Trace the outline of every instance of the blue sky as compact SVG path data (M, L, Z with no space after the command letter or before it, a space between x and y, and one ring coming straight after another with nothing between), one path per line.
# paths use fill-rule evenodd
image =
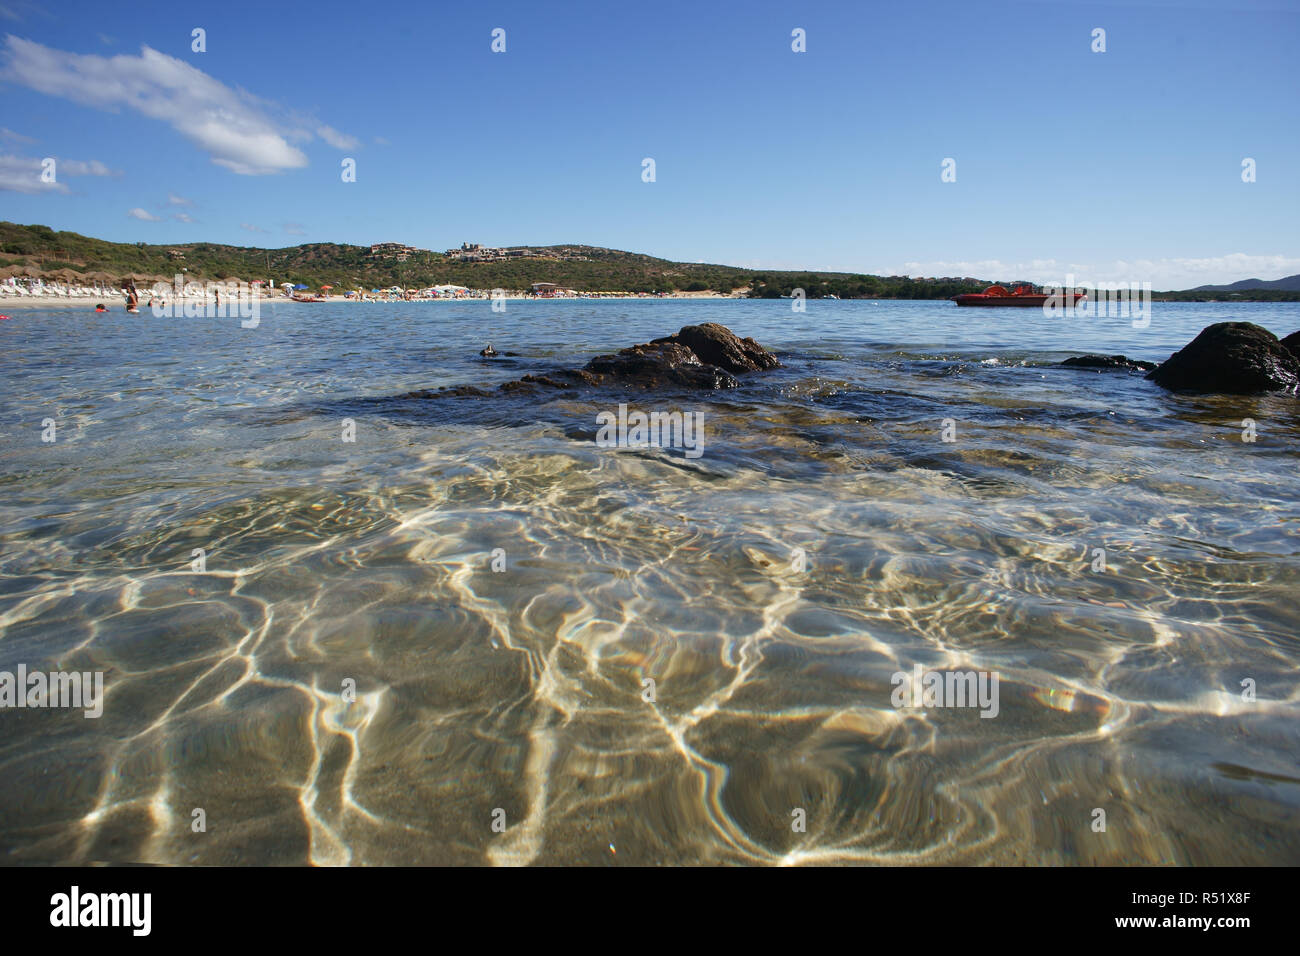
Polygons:
M766 267L1008 278L1151 281L1157 289L1300 272L1300 54L1300 0L1202 0L1198 2L655 2L312 4L131 2L123 4L0 0L0 217L123 241L214 241L272 247L311 241L400 241L438 250L472 240L490 245L588 243L686 260ZM39 183L41 158L56 158L57 183ZM506 53L491 52L492 29L506 30ZM940 182L943 159L956 160L956 182ZM807 53L791 51L794 28L806 30ZM345 156L356 160L356 183L340 179ZM206 53L191 50L195 27L206 30ZM645 157L656 160L656 182L641 181ZM1256 161L1256 182L1242 183L1241 163ZM1094 28L1105 29L1106 52L1092 52Z

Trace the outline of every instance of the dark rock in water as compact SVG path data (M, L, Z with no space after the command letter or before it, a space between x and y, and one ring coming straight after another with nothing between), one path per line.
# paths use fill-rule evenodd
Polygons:
M1156 363L1140 360L1130 359L1122 355L1107 356L1097 355L1085 355L1066 359L1059 364L1063 366L1105 369L1120 369L1134 371L1149 371L1156 368Z
M1209 392L1240 394L1269 391L1296 391L1300 386L1300 360L1284 347L1274 334L1250 322L1216 323L1203 329L1194 340L1146 376L1163 387L1178 391Z
M1298 359L1300 359L1300 331L1296 331L1280 340L1282 346L1292 353Z
M671 336L653 340L651 344L672 343L684 346L696 355L701 363L718 367L734 373L776 368L782 363L752 338L741 339L726 327L716 323L705 323L700 325L686 326Z
M542 389L570 389L595 386L627 386L645 389L672 387L700 390L715 390L739 387L740 382L733 373L781 367L778 359L751 338L741 339L725 327L714 323L685 327L674 335L625 348L614 354L596 356L581 369L563 369L540 374L530 374L503 384L494 392L466 385L407 393L406 398L455 397L478 397L503 393L525 393Z
M585 365L584 372L614 380L620 383L649 388L671 385L708 390L738 387L739 381L727 371L711 363L705 364L693 349L665 338L626 348L613 355L598 356Z

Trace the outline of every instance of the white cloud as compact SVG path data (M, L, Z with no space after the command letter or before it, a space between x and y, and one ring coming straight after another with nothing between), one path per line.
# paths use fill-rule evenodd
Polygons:
M44 192L69 192L68 187L61 183L50 183L42 182L41 177L42 168L40 160L10 155L0 155L0 190L11 191L30 194Z
M70 160L59 160L58 165L58 172L65 175L78 176L115 176L121 174L110 170L105 164L97 160L86 161Z
M160 217L155 216L142 208L137 207L132 209L127 213L128 217L142 221L149 222L157 222L161 221Z
M0 139L12 142L26 144L31 144L37 142L34 138L23 135L3 127L0 127Z
M168 124L209 155L216 164L242 175L262 175L307 166L307 157L288 140L312 137L310 130L283 127L283 121L270 115L275 108L245 91L234 90L186 62L144 46L138 56L124 54L110 57L74 54L11 35L6 36L0 77L45 94L112 112L125 107ZM317 133L330 144L351 139L329 127L318 126Z
M266 230L256 225L247 223L241 223L240 227L247 231L257 233L265 233Z
M192 217L184 213L175 213L172 218L177 221L184 223L192 223L197 222Z
M1216 257L1120 260L1092 263L1037 259L1019 262L998 260L908 262L883 271L888 274L904 274L914 276L965 276L994 280L1024 280L1042 283L1062 283L1071 275L1077 283L1132 282L1149 282L1156 291L1180 290L1208 284L1225 284L1248 278L1273 279L1300 273L1300 258L1282 255L1252 255L1235 253Z
M327 125L320 125L316 131L317 135L329 145L337 149L347 150L354 149L359 146L359 141L355 138L342 133Z
M54 158L54 182L44 182L41 177L45 167L42 159L0 153L0 191L11 191L30 194L50 192L66 193L70 191L63 178L83 176L111 176L120 175L98 160L85 161Z
M193 206L193 200L168 192L168 205L173 206Z

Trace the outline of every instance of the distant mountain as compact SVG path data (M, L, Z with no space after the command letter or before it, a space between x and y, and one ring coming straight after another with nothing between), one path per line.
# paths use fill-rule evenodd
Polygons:
M1300 274L1273 280L1247 279L1225 285L1203 285L1187 291L1196 292L1234 292L1268 290L1296 292L1300 292Z

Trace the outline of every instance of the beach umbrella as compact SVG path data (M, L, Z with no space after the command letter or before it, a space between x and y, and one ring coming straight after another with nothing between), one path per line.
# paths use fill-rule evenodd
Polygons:
M306 284L298 283L293 286L294 289L301 290L305 290L309 288Z
M320 288L323 290L328 290L333 288L333 286L331 285L322 285Z

